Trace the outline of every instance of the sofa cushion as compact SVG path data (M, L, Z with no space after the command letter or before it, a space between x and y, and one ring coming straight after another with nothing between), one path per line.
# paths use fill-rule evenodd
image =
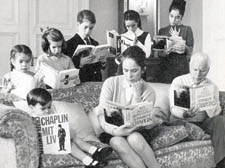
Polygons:
M50 90L50 92L53 98L53 100L63 101L77 103L83 105L85 111L88 112L98 105L99 101L100 92L101 90L102 82L86 82L77 86L69 88L63 89L56 89Z
M187 122L185 125L185 127L187 131L188 135L188 138L187 139L191 141L199 140L203 140L210 139L210 135L206 134L200 127L194 124Z
M150 144L154 151L158 149L167 147L175 144L179 142L189 136L184 126L180 125L181 126L168 126L160 125L162 126L158 126L150 130L149 130L151 137Z
M162 117L167 116L168 121L169 120L170 114L169 97L168 94L169 96L169 90L170 84L156 83L150 83L151 87L155 90L156 96L156 98L155 107L159 107L161 109Z

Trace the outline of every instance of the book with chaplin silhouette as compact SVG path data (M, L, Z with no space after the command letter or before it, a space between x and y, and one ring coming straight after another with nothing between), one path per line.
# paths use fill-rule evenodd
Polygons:
M119 126L127 124L131 125L132 127L137 126L144 126L153 125L161 123L161 120L154 115L153 111L154 105L153 107L153 102L143 102L128 106L125 106L114 102L108 101L103 105L103 107L105 119L105 121L110 124L117 126Z
M38 139L40 148L40 153L43 154L66 154L71 153L71 143L69 125L69 117L68 113L58 113L56 114L52 114L35 117L33 117L37 130L38 134Z
M109 51L111 47L107 44L102 44L104 45L93 46L95 45L78 45L75 51L74 52L73 57L77 56L81 54L83 58L84 57L88 56L93 54L94 58L91 63L92 65L92 63L101 62L99 61L105 62L107 57L108 57L110 53Z
M79 73L79 69L73 68L75 69L71 69L59 71L48 65L44 63L43 63L40 68L38 72L35 75L36 78L39 78L39 76L44 76L43 79L44 83L51 87L51 88L56 89L63 88L67 88L75 86L79 84L80 84Z
M195 87L186 86L182 85L175 85L174 88L173 93L174 91L174 106L182 109L186 109L186 110L194 107L199 109L201 111L207 110L214 109L216 105L216 102L214 96L214 85L210 85L212 84L208 85L204 85Z

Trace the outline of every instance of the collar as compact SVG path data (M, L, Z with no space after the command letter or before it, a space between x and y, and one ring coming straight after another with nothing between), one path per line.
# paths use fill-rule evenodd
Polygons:
M135 32L136 36L140 36L144 31L139 28L137 28Z
M134 83L130 84L127 82L127 80L125 79L123 80L123 88L131 88L134 85ZM139 81L143 81L143 79L142 79L138 81L139 82ZM135 82L135 83L137 83Z
M47 55L47 57L51 57L62 58L63 57L63 53L60 53L62 54L58 57L57 57L53 55L50 55L49 53L45 55Z

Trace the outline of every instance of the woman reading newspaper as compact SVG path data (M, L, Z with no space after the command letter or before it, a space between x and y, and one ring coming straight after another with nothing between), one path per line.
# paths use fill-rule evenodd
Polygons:
M142 79L142 75L144 72L144 67L145 53L142 49L137 46L131 46L122 53L122 59L123 75L117 76L112 77L107 79L104 83L101 92L100 99L100 103L98 107L98 116L99 122L102 128L105 132L100 135L100 139L103 140L109 139L109 143L120 156L123 161L131 168L141 168L152 167L156 168L160 167L159 163L156 160L153 151L147 141L148 135L147 136L148 131L144 128L140 130L139 127L128 125L130 124L124 124L121 126L116 126L112 124L108 124L106 121L106 117L104 114L103 110L105 106L108 101L112 102L126 106L133 105L143 102L152 102L154 105L155 99L155 93L149 84Z
M188 66L188 62L193 49L194 44L194 40L193 33L191 27L182 24L182 19L184 15L186 2L185 0L173 0L170 6L169 11L169 19L170 25L166 26L167 27L160 28L158 35L162 37L163 36L168 38L166 39L165 39L163 44L162 45L163 40L159 40L155 47L160 48L160 44L161 42L163 49L166 44L166 46L164 52L160 55L162 56L160 65L160 69L161 71L158 78L160 83L161 82L166 83L171 83L174 78L181 75L185 74L189 72Z

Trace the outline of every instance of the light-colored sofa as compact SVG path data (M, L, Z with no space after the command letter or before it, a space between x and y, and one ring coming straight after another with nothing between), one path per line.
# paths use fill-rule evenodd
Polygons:
M37 134L36 130L31 118L23 112L17 109L11 109L12 103L15 99L19 99L11 95L5 95L1 94L0 97L1 104L6 104L7 106L0 105L0 144L3 150L0 150L0 162L1 168L35 168L39 166L41 167L50 168L67 167L82 168L85 166L70 155L39 155L38 146L39 146L36 138ZM169 146L155 150L155 155L162 168L207 168L214 167L214 152L211 144L211 140L201 140L197 141L182 142ZM97 106L102 83L98 82L87 82L73 88L54 90L51 92L53 99L58 101L75 102L82 104L86 112L90 112L93 107ZM156 92L156 105L160 107L165 114L169 116L168 87L169 89L169 84L150 83ZM126 167L115 153L109 158L109 163L108 168L122 168ZM225 96L225 92L220 92L220 99L222 108L222 112L224 112ZM168 142L171 137L166 138L162 137L158 142L163 139ZM179 136L179 132L172 137Z

